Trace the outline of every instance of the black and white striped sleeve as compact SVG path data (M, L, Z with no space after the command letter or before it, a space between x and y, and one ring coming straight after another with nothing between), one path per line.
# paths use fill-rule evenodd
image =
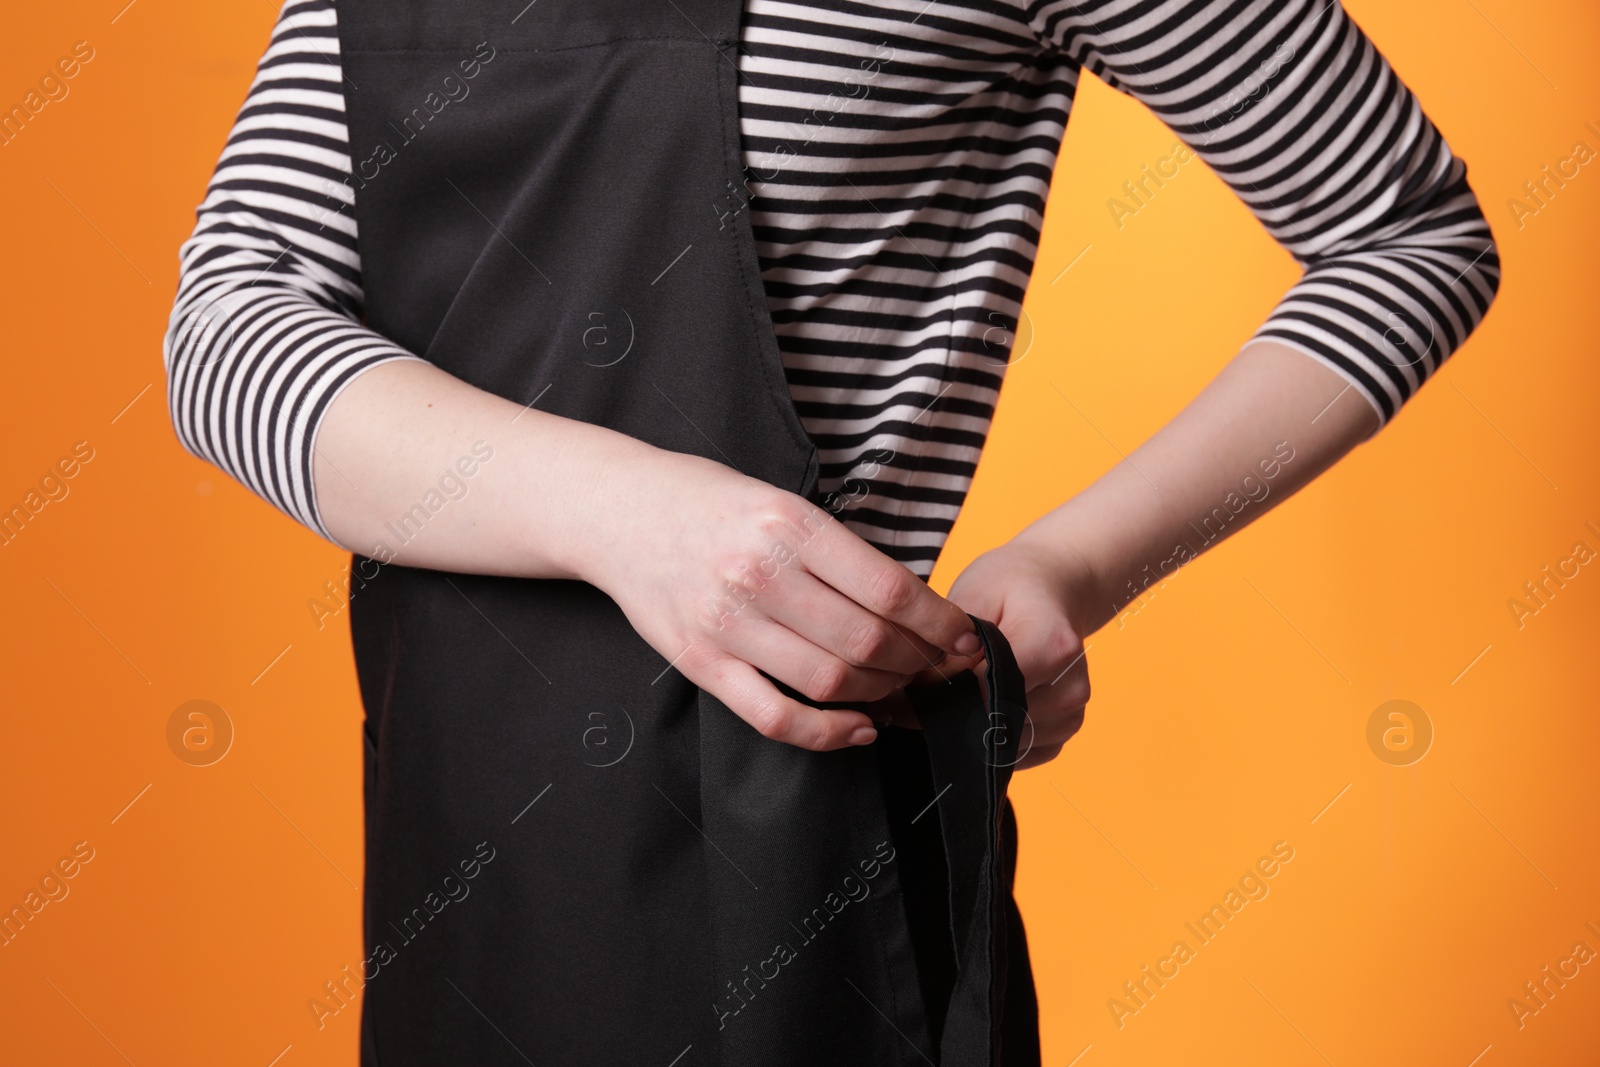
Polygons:
M215 464L286 513L331 540L316 506L311 462L320 420L337 393L363 371L390 360L416 358L360 324L363 298L356 235L338 39L332 0L287 0L201 204L196 228L182 248L178 292L164 344L171 419L185 449Z
M1255 335L1295 347L1325 363L1361 392L1386 423L1479 323L1498 289L1501 268L1490 230L1466 177L1466 168L1377 49L1336 0L1033 0L1029 13L1035 34L1113 86L1145 103L1232 188L1269 231L1305 270Z

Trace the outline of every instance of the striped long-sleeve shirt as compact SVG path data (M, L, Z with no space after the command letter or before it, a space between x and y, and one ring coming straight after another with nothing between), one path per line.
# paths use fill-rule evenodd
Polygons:
M738 63L742 145L762 273L791 394L822 461L822 481L849 527L926 578L963 502L989 427L1037 249L1049 185L1082 69L1146 104L1225 181L1305 271L1258 331L1334 368L1387 421L1482 320L1499 283L1499 260L1462 163L1338 0L746 0ZM386 360L418 358L361 325L363 300L335 7L333 0L287 0L183 250L179 290L166 341L170 411L182 443L324 537L311 475L317 428L341 387ZM1121 203L1135 211L1163 179L1149 171L1123 191Z

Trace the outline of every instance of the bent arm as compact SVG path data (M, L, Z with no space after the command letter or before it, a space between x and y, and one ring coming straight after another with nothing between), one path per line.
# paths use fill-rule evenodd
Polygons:
M617 433L530 410L465 384L360 324L364 306L335 10L330 0L287 0L200 207L194 232L182 248L180 282L165 345L171 415L179 439L190 452L212 462L297 521L339 545L381 560L455 571L538 577L575 577L569 549L595 544L595 534L571 529L577 517L597 511L580 499L608 467L647 465L655 450Z
M1232 189L1305 271L1227 368L1183 412L1101 480L1020 535L1019 542L1066 554L1090 591L1080 628L1086 635L1151 583L1266 512L1385 424L1480 323L1497 290L1501 273L1489 227L1466 179L1466 169L1378 50L1335 0L1223 2L1100 0L1040 4L1035 33L1158 114Z
M884 696L942 654L964 654L979 642L965 613L811 503L710 460L665 451L611 430L551 415L472 387L365 328L335 9L331 0L288 0L183 251L179 290L164 347L172 421L182 443L309 528L373 559L431 569L519 577L580 579L610 595L638 633L689 680L710 692L767 737L819 750L871 742L876 733L862 712L809 707L778 690L781 682L814 701L870 702ZM786 565L754 591L736 584L763 567L787 541Z
M330 535L320 513L312 459L319 425L340 392L375 366L417 358L360 324L363 302L347 135L334 11L330 0L287 0L197 212L196 228L181 249L179 287L164 343L170 417L179 440L190 453L213 463L292 518L325 537Z

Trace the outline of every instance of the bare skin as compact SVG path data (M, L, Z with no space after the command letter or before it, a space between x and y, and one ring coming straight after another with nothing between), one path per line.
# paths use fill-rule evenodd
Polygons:
M875 720L903 720L902 686L977 664L977 642L967 612L996 621L1012 646L1026 680L1034 737L1023 768L1052 759L1081 722L1090 687L1082 643L1129 599L1126 582L1172 558L1179 542L1204 550L1189 524L1211 513L1283 441L1295 454L1273 477L1271 494L1227 525L1223 538L1270 510L1372 433L1379 421L1373 409L1331 369L1292 348L1262 339L1246 346L1199 396L1127 459L1010 540L976 558L944 597L809 502L711 461L664 451L622 434L514 404L418 361L387 363L355 379L330 406L319 429L313 475L323 522L341 546L403 564L449 571L583 580L609 594L643 638L675 667L767 737L819 751L872 742ZM387 528L481 440L495 450L456 498L401 547ZM761 671L817 701L859 702L862 710L818 710L784 696Z
M951 586L950 599L975 615L995 621L1010 643L1028 687L1027 702L1033 731L1021 740L1031 746L1017 767L1026 768L1052 760L1081 724L1091 690L1083 643L1140 593L1151 575L1161 576L1253 522L1316 477L1379 427L1375 410L1332 369L1288 346L1262 339L1248 344L1177 417L1092 485L1031 524L1008 542L977 556ZM1204 523L1233 494L1236 501L1244 495L1240 481L1251 474L1258 486L1271 468L1270 492L1221 526ZM974 665L969 656L940 666L943 673ZM889 719L903 721L903 705L891 701ZM1292 450L1292 461L1276 462L1286 453L1280 443Z

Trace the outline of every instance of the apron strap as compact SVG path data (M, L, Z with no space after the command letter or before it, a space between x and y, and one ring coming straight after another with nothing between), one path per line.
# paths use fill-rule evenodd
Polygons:
M956 976L940 1043L939 1067L997 1067L1001 1062L1008 968L1008 929L1015 836L1002 831L1010 815L1006 791L1015 764L1027 751L1021 745L1032 737L1026 719L1026 685L1009 645L995 624L971 615L982 642L985 666L982 679L966 670L945 684L907 687L906 692L920 720L929 753L949 874L950 927L955 946Z

